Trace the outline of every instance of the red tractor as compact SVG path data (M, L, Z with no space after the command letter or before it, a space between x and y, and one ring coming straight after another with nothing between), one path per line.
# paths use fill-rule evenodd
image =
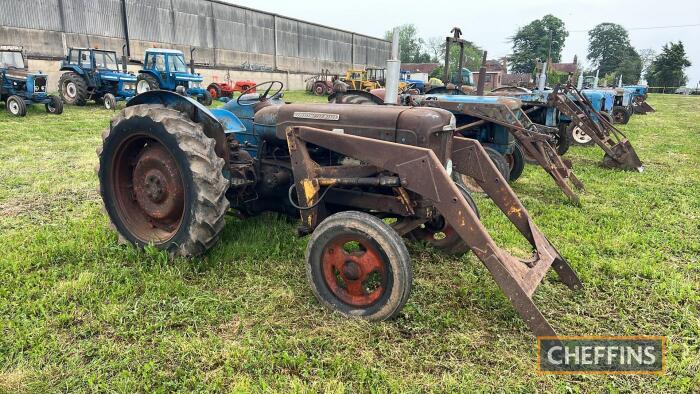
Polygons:
M215 100L221 97L225 97L232 98L234 92L243 92L249 89L249 93L255 93L256 91L255 87L256 83L252 81L248 80L237 81L233 84L230 76L230 72L227 70L225 82L221 83L217 82L215 77L215 81L208 86L207 89L214 100Z

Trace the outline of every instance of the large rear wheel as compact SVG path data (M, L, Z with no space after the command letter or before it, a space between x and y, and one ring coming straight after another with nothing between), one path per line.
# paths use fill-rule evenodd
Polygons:
M193 122L178 111L154 105L139 105L126 108L112 121L111 127L104 131L102 148L98 151L100 191L106 211L121 240L140 246L151 244L174 255L191 256L202 254L215 244L224 225L229 203L225 196L229 183L223 175L224 159L215 155L214 140L206 137L201 126Z
M65 104L83 106L87 103L88 95L88 88L86 83L82 76L74 72L67 72L62 74L59 80L59 90L61 98Z
M309 240L306 253L307 271L307 278L317 299L328 308L350 317L359 317L375 321L387 320L398 314L410 295L412 280L412 273L409 254L400 236L388 225L374 216L362 212L346 211L329 216L316 228Z

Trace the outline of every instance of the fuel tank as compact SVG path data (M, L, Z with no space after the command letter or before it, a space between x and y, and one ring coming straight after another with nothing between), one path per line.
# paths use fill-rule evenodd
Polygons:
M429 108L390 106L375 106L332 104L290 104L279 106L271 106L260 110L255 115L256 132L266 138L272 138L273 129L276 139L286 140L285 131L287 127L306 126L342 133L410 145L419 146L432 149L441 159L447 157L455 125L455 117L449 112L441 109ZM262 127L258 133L258 126Z

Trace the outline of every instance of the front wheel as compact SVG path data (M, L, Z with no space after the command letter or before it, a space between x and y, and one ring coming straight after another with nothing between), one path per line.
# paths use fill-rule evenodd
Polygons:
M630 121L631 112L629 111L624 107L620 106L617 106L613 108L613 114L612 112L613 119L616 124L626 124Z
M102 148L98 150L100 193L107 213L121 240L142 247L150 244L178 256L195 256L204 253L215 244L224 226L229 203L225 196L229 183L223 174L224 160L215 154L215 141L206 136L201 125L192 121L179 111L153 105L135 105L124 109L111 123L111 127L104 131Z
M6 100L6 108L7 112L14 116L20 117L24 117L27 113L27 109L25 101L20 97L15 95L11 95Z
M577 125L575 123L571 123L567 129L568 134L571 142L576 145L585 146L591 146L595 144L592 138Z
M116 99L114 95L110 93L108 93L104 95L102 99L105 109L110 110L115 110L117 106L117 104Z
M516 143L513 148L513 152L505 155L506 163L507 161L510 170L508 178L509 182L514 182L522 175L525 165L525 160L523 151L519 144Z
M208 90L204 92L203 95L199 96L197 99L200 103L206 106L210 106L211 105L213 101L211 93Z
M149 74L140 73L137 78L136 90L137 94L144 93L148 91L161 89L158 80L154 77Z
M46 112L50 114L59 115L63 113L64 107L62 100L56 96L50 95L48 97L48 101L45 105Z
M447 221L443 216L438 214L430 220L409 233L408 237L414 240L427 242L428 244L444 253L458 256L466 253L469 249L468 245ZM457 181L456 182L458 188L470 207L478 218L480 218L480 214L474 199L464 185Z
M401 238L391 227L372 215L354 211L346 211L329 216L316 228L309 240L306 252L306 266L307 278L315 296L325 307L349 317L357 317L375 321L390 319L399 313L409 297L412 285L412 271L408 252Z

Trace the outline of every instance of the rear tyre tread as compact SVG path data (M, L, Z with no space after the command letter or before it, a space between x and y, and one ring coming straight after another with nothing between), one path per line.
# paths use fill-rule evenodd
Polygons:
M190 223L181 223L189 229L184 241L178 245L171 243L165 246L172 255L188 257L200 255L208 250L217 242L225 224L225 215L229 207L229 202L225 195L229 182L223 175L224 159L215 155L214 140L206 137L200 124L194 123L179 111L155 105L137 105L123 109L111 122L111 127L103 131L103 146L109 143L112 134L111 130L115 129L120 122L133 118L150 118L155 122L163 124L168 133L174 136L181 150L186 153L193 182L194 198L191 204ZM106 191L101 181L100 190L106 210L105 196ZM99 147L98 154L101 168L104 159L102 155L103 150ZM110 227L117 229L110 216ZM129 238L120 234L120 242Z

